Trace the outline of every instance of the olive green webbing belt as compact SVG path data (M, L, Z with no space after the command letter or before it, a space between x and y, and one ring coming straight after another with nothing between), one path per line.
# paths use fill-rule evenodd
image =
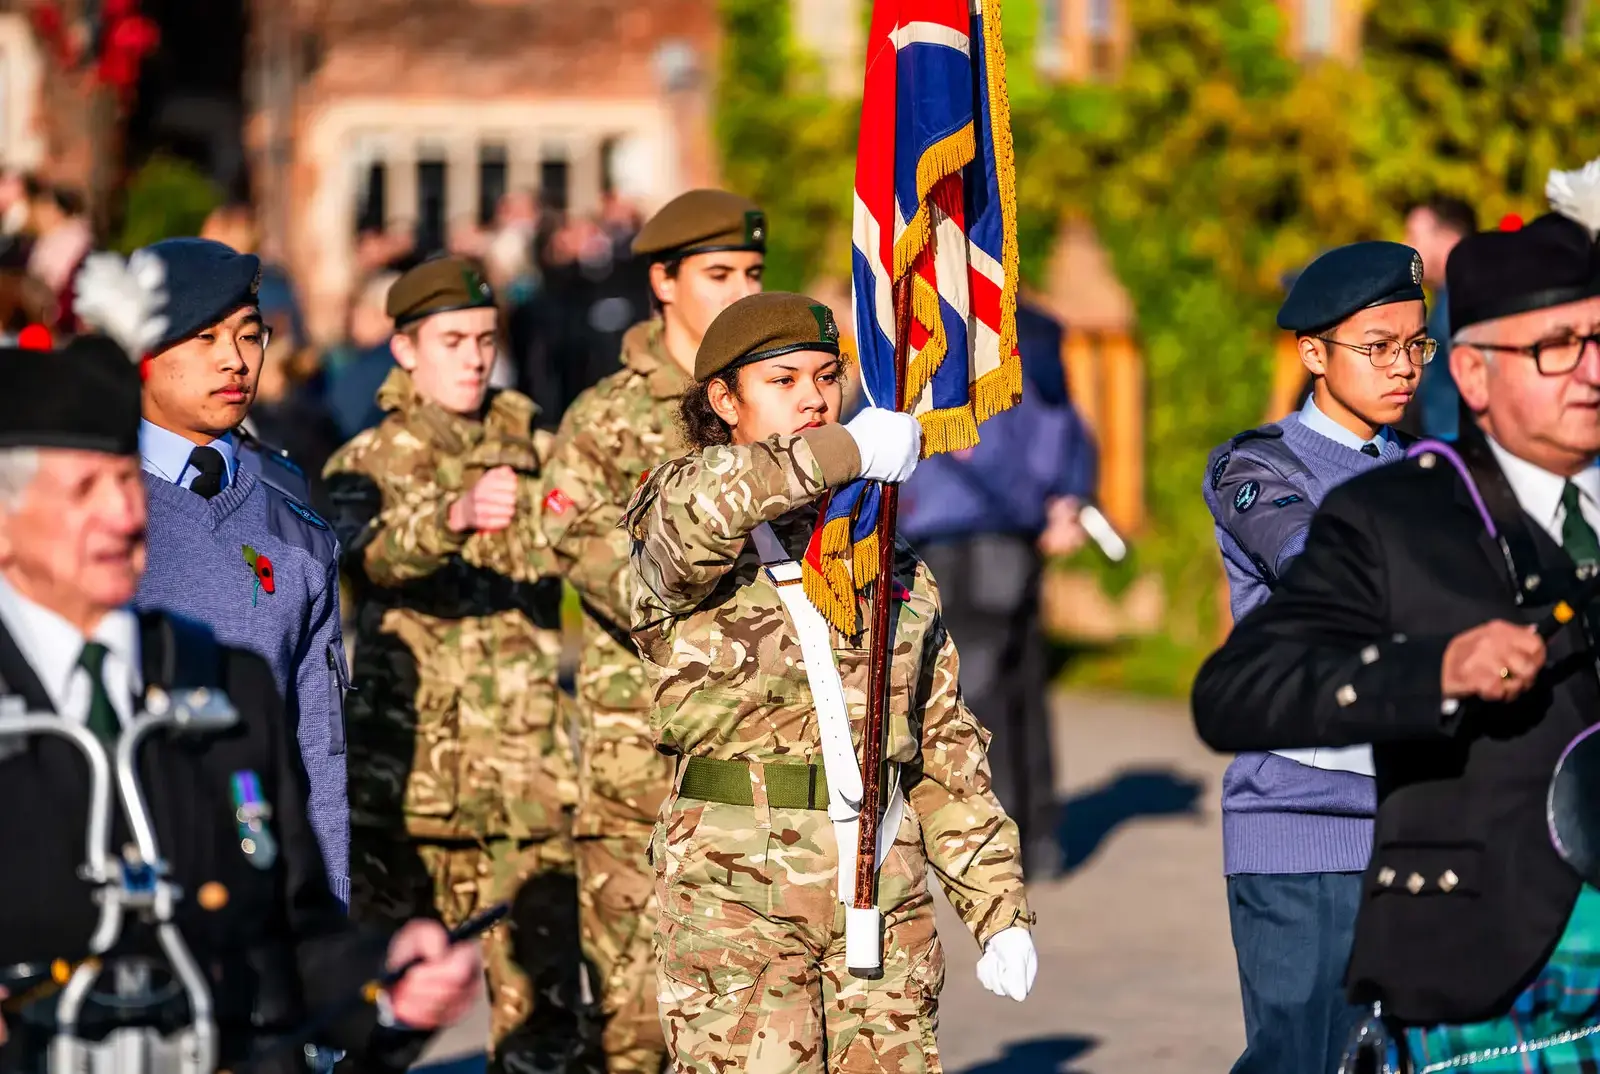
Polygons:
M679 789L679 797L739 806L755 806L749 762L721 760L696 756L687 759ZM828 808L828 786L823 766L794 763L766 763L763 767L769 806L774 808L824 810Z

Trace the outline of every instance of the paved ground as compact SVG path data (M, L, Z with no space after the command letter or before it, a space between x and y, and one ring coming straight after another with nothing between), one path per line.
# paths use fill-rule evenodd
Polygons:
M1057 770L1064 806L1063 840L1071 870L1067 877L1030 892L1039 919L1040 973L1033 993L1024 1005L984 992L973 974L978 952L952 911L941 921L950 963L942 1006L941 1047L946 1070L956 1074L1219 1074L1228 1070L1242 1046L1243 1032L1220 866L1219 782L1226 761L1198 744L1183 704L1078 694L1060 697L1057 709Z
M1212 755L1196 741L1184 705L1101 695L1062 695L1056 710L1058 780L1065 806L1062 839L1071 870L1065 879L1037 887L1031 894L1039 926L1040 973L1033 996L1023 1005L984 992L973 974L978 952L958 918L946 907L941 922L949 966L942 1006L941 1049L946 1070L954 1074L1215 1074L1228 1070L1242 1045L1242 1027L1220 866L1218 783L1227 759ZM461 1052L461 1033L438 1043L432 1054L440 1058Z

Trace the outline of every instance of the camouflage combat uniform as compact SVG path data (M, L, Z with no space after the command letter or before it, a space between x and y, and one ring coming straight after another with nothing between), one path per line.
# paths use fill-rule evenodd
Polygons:
M631 540L620 525L625 505L647 471L685 451L677 425L678 402L690 381L662 346L660 319L632 327L623 340L623 369L582 393L567 411L546 471L545 529L559 568L584 602L583 647L577 678L581 763L575 828L584 952L598 973L600 998L606 1020L603 1041L611 1074L656 1074L666 1053L656 1002L652 939L657 915L653 880L646 854L650 831L672 782L672 761L655 750L650 721L651 692L646 670L627 634L632 602Z
M837 848L824 797L803 809L775 803L781 783L793 789L796 766L809 765L813 787L822 763L817 717L796 636L746 534L765 521L791 556L801 554L817 518L811 501L859 472L859 454L845 429L830 426L745 447L713 448L658 467L638 490L626 514L639 578L633 636L658 670L653 724L660 742L684 755L676 793L651 841L662 915L658 931L659 1001L677 1072L937 1071L936 1006L945 968L927 876L931 870L980 944L1008 927L1032 924L1023 889L1017 829L993 795L985 752L988 737L959 698L957 654L944 627L934 582L912 551L901 545L896 559L897 610L885 757L901 764L909 803L880 876L879 901L885 924L882 979L867 982L848 975L844 960L844 910L836 895ZM857 743L865 716L869 655L862 638L833 635L834 650ZM750 804L689 796L695 768L737 774Z
M550 577L548 551L538 521L540 455L530 432L534 404L514 391L495 394L481 423L450 414L418 397L408 373L396 368L376 397L387 418L343 447L327 464L329 497L356 600L356 648L348 713L352 826L352 915L391 924L422 913L453 924L497 900L514 899L512 926L492 931L485 943L496 1047L566 1054L574 1047L579 1009L575 887L570 836L575 770L557 685L560 583ZM453 533L445 522L451 504L487 470L507 464L522 474L519 510L510 527L497 533ZM515 1028L517 1041L500 1043Z

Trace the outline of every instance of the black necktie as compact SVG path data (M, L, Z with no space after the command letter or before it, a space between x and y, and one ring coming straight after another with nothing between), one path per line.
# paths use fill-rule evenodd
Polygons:
M91 686L90 702L86 720L87 728L104 742L114 742L120 733L120 721L112 704L103 676L104 665L108 652L106 646L97 642L87 642L81 652L78 663L88 674Z
M193 450L187 463L198 471L190 487L192 491L209 500L222 490L225 464L221 453L215 449L207 446L200 446Z
M1364 454L1374 458L1380 457L1381 453L1379 448L1375 443L1370 442L1362 444L1360 451Z

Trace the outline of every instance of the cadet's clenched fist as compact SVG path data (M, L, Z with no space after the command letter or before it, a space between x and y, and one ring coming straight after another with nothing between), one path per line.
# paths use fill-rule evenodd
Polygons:
M1544 665L1546 649L1534 626L1517 625L1501 620L1494 620L1459 634L1447 645L1442 666L1442 691L1446 698L1475 697L1491 701L1505 701L1519 696L1530 688Z
M517 473L509 465L488 470L469 490L456 500L450 509L448 523L451 529L457 532L473 530L492 532L505 529L514 517L518 493Z

